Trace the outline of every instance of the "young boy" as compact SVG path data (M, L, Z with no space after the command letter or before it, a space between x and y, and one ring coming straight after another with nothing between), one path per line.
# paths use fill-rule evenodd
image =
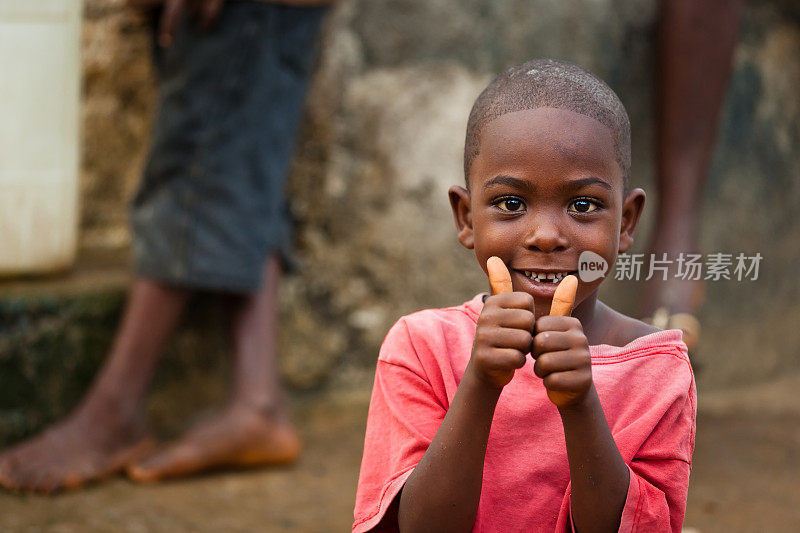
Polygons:
M489 257L498 256L510 270L513 293L479 296L457 307L421 311L400 319L387 335L378 357L355 508L354 531L398 530L407 531L680 531L684 515L695 432L696 394L691 366L679 330L661 331L616 312L596 298L601 279L579 283L572 316L548 316L557 281L577 270L580 253L591 250L613 266L616 254L630 249L645 199L642 189L629 189L630 125L623 105L608 86L578 66L551 60L535 60L509 69L493 81L476 100L468 122L465 151L466 188L455 186L448 191L461 245L473 250L484 271Z

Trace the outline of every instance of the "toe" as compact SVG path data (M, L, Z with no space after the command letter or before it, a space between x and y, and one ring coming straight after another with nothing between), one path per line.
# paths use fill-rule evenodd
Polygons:
M29 476L21 481L23 490L44 493L48 493L53 492L58 485L57 479L59 475L58 467L54 465L40 466L39 468L30 471Z
M130 463L125 468L125 472L130 479L139 482L149 482L154 480L150 474L150 470L148 465L152 455L148 455Z
M31 468L31 464L13 462L9 461L6 467L3 471L0 482L2 485L10 490L17 491L30 490L29 481L33 476L34 472Z
M52 494L63 488L63 476L59 473L52 473L51 475L47 476L40 480L35 489L38 492L46 494Z
M146 457L139 461L129 465L126 469L128 476L132 479L139 482L151 482L156 481L162 477L165 463L167 462L164 457L169 450L161 450L151 455Z
M156 481L162 479L187 475L202 470L205 466L202 455L198 449L185 443L181 443L168 448L156 454L133 466L129 471L132 478L138 481Z
M101 467L100 457L84 457L74 462L64 473L60 481L61 488L69 490L77 488L96 478L97 474Z

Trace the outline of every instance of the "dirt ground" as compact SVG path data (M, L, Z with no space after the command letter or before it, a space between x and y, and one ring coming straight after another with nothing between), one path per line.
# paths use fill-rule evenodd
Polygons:
M216 473L177 482L142 486L117 478L82 490L53 497L0 494L0 532L76 532L275 531L324 532L349 530L369 398L367 388L349 392L334 392L294 400L294 412L305 440L305 452L298 464L286 469ZM800 411L797 400L800 378L750 389L705 395L706 408L701 404L685 531L702 532L800 531Z

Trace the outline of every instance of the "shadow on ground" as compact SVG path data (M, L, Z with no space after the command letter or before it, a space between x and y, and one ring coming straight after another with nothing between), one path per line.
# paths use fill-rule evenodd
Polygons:
M79 491L52 497L0 494L0 531L96 532L117 531L144 532L205 531L283 531L316 532L345 531L350 527L370 391L365 387L348 392L336 391L293 398L293 410L306 443L302 459L291 468L239 472L222 472L160 485L136 485L120 477ZM699 417L686 526L700 532L796 531L800 525L800 410L797 405L772 401L800 385L800 376L751 389L708 395Z

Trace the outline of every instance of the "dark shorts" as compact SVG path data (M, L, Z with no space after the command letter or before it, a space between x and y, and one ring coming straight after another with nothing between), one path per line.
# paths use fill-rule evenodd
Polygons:
M132 206L134 268L141 276L195 289L252 292L259 287L265 257L277 253L287 262L291 256L291 224L285 199L284 186L316 47L318 29L325 7L291 7L258 2L228 2L213 29L203 32L191 20L185 20L170 47L164 49L154 45L159 94L151 147L140 187Z

